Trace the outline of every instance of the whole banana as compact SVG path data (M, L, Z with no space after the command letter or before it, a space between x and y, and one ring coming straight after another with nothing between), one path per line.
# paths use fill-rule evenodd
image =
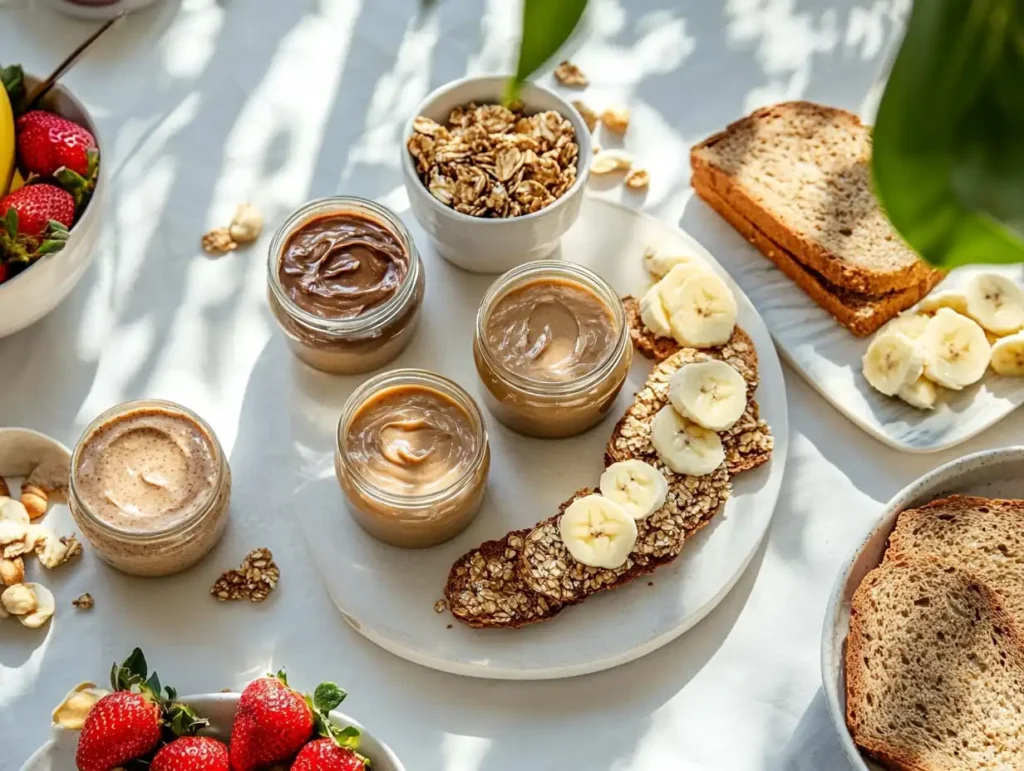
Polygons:
M15 171L16 150L14 113L6 90L0 85L0 196L5 195L9 190Z

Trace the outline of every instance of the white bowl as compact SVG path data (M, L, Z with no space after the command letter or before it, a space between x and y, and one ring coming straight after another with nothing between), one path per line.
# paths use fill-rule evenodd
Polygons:
M57 11L76 18L88 21L102 21L112 18L125 11L138 11L151 5L158 0L116 0L112 3L100 5L84 5L64 0L46 0L46 4Z
M823 688L830 715L848 759L855 769L862 771L882 768L861 755L847 729L845 715L845 642L849 630L850 604L853 595L868 572L881 563L889 537L895 527L899 513L945 496L956 493L998 498L1024 498L1024 447L1011 447L972 454L941 466L907 486L887 504L878 522L871 528L840 570L827 607L823 629L821 652Z
M34 753L22 767L22 771L76 771L75 755L80 731L53 726L53 739ZM192 707L201 716L210 720L210 726L204 734L213 736L224 741L228 740L240 693L217 693L183 697L181 701ZM404 766L390 748L354 719L338 711L332 711L330 715L331 722L340 727L351 725L361 730L360 752L371 759L373 771L406 771Z
M523 84L520 96L529 114L549 110L557 111L573 124L579 149L576 180L570 188L551 205L535 213L502 219L480 218L461 213L443 204L432 195L417 175L414 162L406 147L406 141L413 133L412 125L415 118L423 114L443 125L453 107L471 103L500 103L508 76L470 77L452 82L431 93L417 108L406 125L401 144L403 178L413 212L441 255L457 266L474 273L501 273L526 262L546 258L555 250L561 237L575 222L578 217L593 154L590 132L582 118L572 105L553 92L533 83Z
M70 293L92 261L94 249L101 227L107 162L101 155L98 179L93 195L85 210L72 229L66 244L60 252L42 257L18 275L0 285L0 338L8 336L34 323L50 312ZM93 135L102 151L103 145L94 122L85 107L59 83L50 93L45 101L45 107L87 128ZM40 81L36 78L26 75L26 83L29 89Z

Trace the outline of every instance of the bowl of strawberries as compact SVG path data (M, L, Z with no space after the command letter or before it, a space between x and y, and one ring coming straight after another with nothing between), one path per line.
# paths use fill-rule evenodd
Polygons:
M405 767L388 747L359 724L336 709L346 695L335 683L322 683L311 693L301 693L290 686L283 671L253 680L241 693L226 692L179 698L174 688L162 687L156 672L148 673L144 656L137 647L123 663L112 667L110 689L99 689L92 683L82 683L74 688L53 713L54 737L24 764L22 771L236 771L284 769L291 771L405 771Z
M0 339L34 323L52 310L70 293L90 264L101 225L104 178L96 127L84 106L64 87L58 83L36 105L28 106L27 99L38 80L14 65L0 68L0 210Z

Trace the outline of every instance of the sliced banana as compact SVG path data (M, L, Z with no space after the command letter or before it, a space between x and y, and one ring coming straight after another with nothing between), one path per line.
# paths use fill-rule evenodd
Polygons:
M731 427L740 419L747 405L746 383L740 372L720 359L684 364L671 378L669 384L669 401L682 416L712 431L723 431Z
M890 396L896 395L900 389L915 382L925 370L925 354L915 341L902 333L888 333L875 336L862 358L862 371L869 384L883 394Z
M659 289L656 285L648 290L641 298L639 302L639 311L641 320L645 326L649 330L657 337L673 337L667 312Z
M651 425L651 442L663 463L675 473L696 476L703 476L711 473L725 461L724 447L718 434L682 417L672 405L667 405L656 414Z
M618 504L635 519L640 520L645 518L663 506L668 494L668 483L661 471L648 463L635 459L614 463L607 467L600 479L599 490L604 497Z
M907 312L899 315L888 322L877 332L878 336L893 332L903 334L912 340L919 338L924 332L931 317L920 313Z
M660 279L665 276L677 265L689 265L704 271L709 271L710 269L706 261L696 256L686 254L660 252L653 248L648 248L644 253L643 259L646 270L653 276Z
M982 273L971 277L965 289L967 304L967 314L986 329L999 335L1007 335L1019 331L1024 325L1024 291L1013 281L1007 277L996 273Z
M955 390L959 390L980 380L988 366L991 354L991 349L983 329L975 321L948 308L940 308L932 318L920 341L925 357L925 375L936 384Z
M937 388L934 383L922 376L917 379L913 384L903 386L896 395L906 403L918 409L929 410L934 408L937 398Z
M726 344L732 335L737 316L737 305L731 290L722 278L712 272L689 277L671 299L663 295L668 312L673 336L680 344L696 348L703 348Z
M961 314L966 315L968 311L967 297L962 291L949 290L931 293L920 301L916 309L921 314L931 314L944 307L950 308Z
M562 540L572 557L582 564L597 568L616 569L624 564L636 543L638 531L635 519L620 505L602 495L592 494L577 499L566 508L559 521L559 530Z
M1024 331L1001 338L991 348L991 367L998 374L1008 376L1024 376Z

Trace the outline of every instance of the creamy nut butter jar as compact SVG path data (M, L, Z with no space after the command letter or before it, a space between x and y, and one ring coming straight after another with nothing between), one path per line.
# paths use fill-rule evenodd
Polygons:
M230 468L213 430L199 416L178 404L153 399L123 403L101 414L85 430L72 455L68 505L79 528L102 559L122 572L140 576L165 576L187 569L207 554L218 541L227 523L231 483Z
M267 273L269 306L297 357L318 370L336 374L355 374L379 369L399 355L411 339L417 325L424 292L424 272L416 247L401 220L390 210L371 201L353 197L333 197L313 201L294 212L273 237L268 258Z
M581 433L599 422L611 407L628 374L632 358L632 346L622 303L611 287L593 271L576 264L559 261L536 261L507 272L488 289L477 312L473 347L477 371L485 387L485 404L500 422L525 435L546 438L568 437Z
M477 515L485 493L490 457L487 433L479 408L466 391L448 379L421 369L399 369L372 377L348 398L338 425L335 469L353 519L367 532L382 541L398 547L421 548L440 544L464 530Z

